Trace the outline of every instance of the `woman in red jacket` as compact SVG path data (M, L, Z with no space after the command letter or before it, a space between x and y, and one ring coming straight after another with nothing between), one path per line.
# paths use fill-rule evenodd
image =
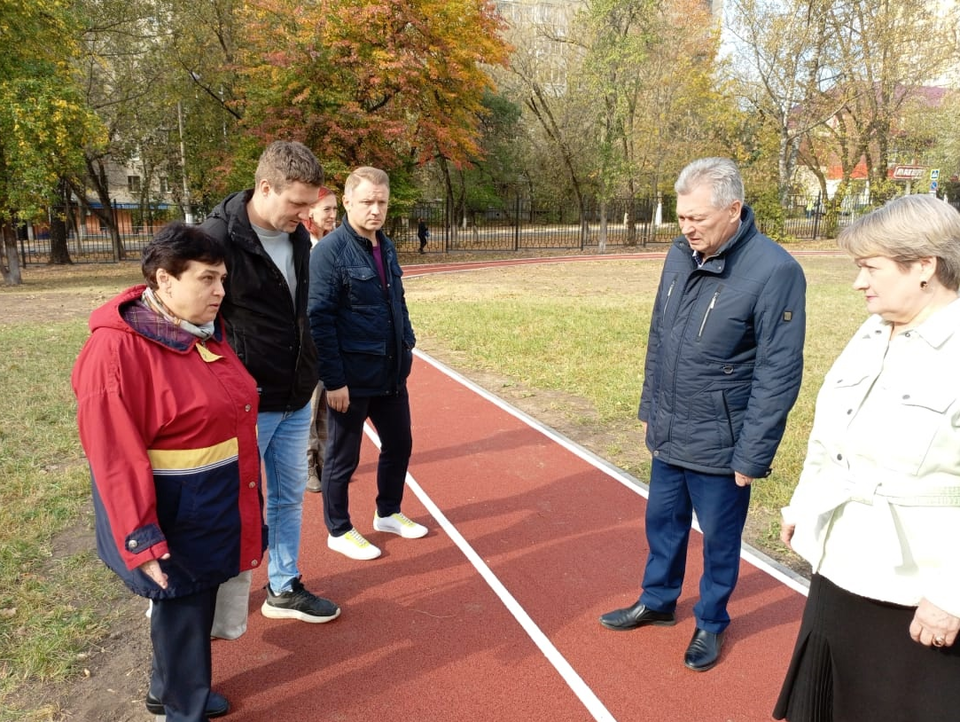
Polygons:
M265 546L256 427L258 400L256 384L227 342L218 314L226 271L223 245L197 228L173 222L163 228L143 251L142 268L146 285L131 287L91 314L91 334L73 369L72 382L78 401L78 428L91 468L98 554L133 592L153 600L151 623L153 670L148 706L162 706L168 722L201 722L228 711L227 701L211 691L211 634L218 587L223 582L260 564Z

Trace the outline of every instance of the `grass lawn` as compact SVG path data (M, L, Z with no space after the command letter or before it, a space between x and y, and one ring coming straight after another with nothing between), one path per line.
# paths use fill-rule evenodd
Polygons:
M87 334L86 320L91 310L140 277L137 264L58 268L28 267L22 287L0 287L0 377L5 380L6 403L0 406L0 631L0 721L56 719L55 709L23 707L23 690L66 681L82 673L86 656L111 629L114 601L128 596L90 549L89 478L75 430L75 404L68 380L72 364ZM407 302L421 348L641 479L646 480L648 459L639 438L636 410L641 386L646 334L661 262L632 260L530 265L411 278L406 281ZM816 393L827 369L866 314L861 297L850 288L855 268L846 257L812 256L801 258L809 282L806 372L801 397L792 414L772 477L755 485L748 541L783 558L776 541L778 510L788 499L801 467Z

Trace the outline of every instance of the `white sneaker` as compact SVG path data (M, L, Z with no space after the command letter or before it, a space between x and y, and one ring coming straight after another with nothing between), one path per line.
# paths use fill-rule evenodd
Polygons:
M347 533L341 536L328 536L327 544L330 549L356 560L371 560L380 556L381 550L367 541L355 528L351 528Z
M373 523L374 530L396 534L403 538L410 539L420 538L424 536L428 533L428 528L413 521L400 512L397 512L385 518L381 518L376 512Z

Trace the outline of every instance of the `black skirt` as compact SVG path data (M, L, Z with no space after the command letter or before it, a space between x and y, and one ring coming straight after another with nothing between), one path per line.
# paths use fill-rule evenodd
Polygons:
M814 575L792 659L773 715L775 719L793 722L957 722L960 718L960 647L929 648L912 641L908 631L916 609L872 600L847 592L823 577Z

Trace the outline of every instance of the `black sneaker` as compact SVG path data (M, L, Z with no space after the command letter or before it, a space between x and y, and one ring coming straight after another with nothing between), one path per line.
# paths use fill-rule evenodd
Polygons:
M262 616L272 619L296 619L310 623L325 623L336 619L340 614L340 608L331 601L317 596L306 590L298 578L292 580L292 590L275 595L267 584L267 597L261 608Z

